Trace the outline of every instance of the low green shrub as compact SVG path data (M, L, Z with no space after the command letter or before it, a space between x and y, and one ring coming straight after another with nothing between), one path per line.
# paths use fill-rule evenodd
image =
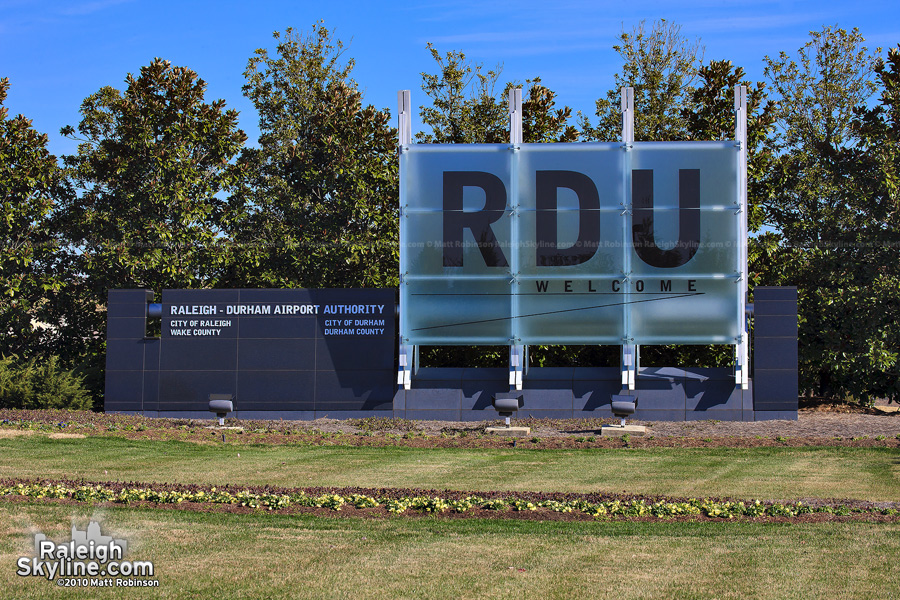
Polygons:
M21 361L14 357L0 358L0 408L19 409L53 409L90 410L92 406L92 399L89 392L84 386L83 378L71 371L63 369L59 364L58 357L52 356L45 360L33 359Z

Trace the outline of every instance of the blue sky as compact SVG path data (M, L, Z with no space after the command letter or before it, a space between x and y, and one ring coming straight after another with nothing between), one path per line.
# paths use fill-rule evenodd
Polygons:
M860 29L870 48L896 46L900 41L900 18L896 0L869 0L865 2L784 0L751 2L733 0L657 1L506 0L408 1L279 1L59 0L0 0L0 77L9 77L12 86L6 105L12 114L24 113L38 130L49 134L51 151L57 154L74 152L74 144L57 135L62 125L78 125L80 101L106 84L122 90L124 77L158 56L196 71L208 84L207 101L221 98L241 113L240 124L254 142L258 133L253 105L240 93L247 60L259 46L273 48L272 32L290 27L305 31L319 19L349 45L348 55L356 60L354 76L365 94L365 102L396 112L396 90L411 89L414 107L425 102L419 73L435 70L425 42L433 42L440 51L459 50L488 67L503 64L503 81L542 77L543 83L558 93L561 102L592 115L594 101L609 89L621 62L611 47L624 26L628 31L642 20L664 18L681 25L686 36L701 39L707 59L729 59L743 67L753 79L762 79L763 57L784 50L792 54L808 39L808 32L829 25Z

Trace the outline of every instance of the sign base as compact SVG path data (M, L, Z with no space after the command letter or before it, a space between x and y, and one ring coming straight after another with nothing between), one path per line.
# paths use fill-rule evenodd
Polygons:
M524 437L530 434L531 429L528 427L487 427L484 433L509 437Z
M603 425L601 428L601 436L606 437L622 437L626 435L644 436L646 432L646 427L642 426L628 425Z

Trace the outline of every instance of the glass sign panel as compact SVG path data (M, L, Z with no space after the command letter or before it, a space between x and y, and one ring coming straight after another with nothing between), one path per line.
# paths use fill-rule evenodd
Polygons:
M741 333L743 319L740 293L742 244L739 151L734 142L651 142L629 145L605 143L493 145L411 145L400 154L401 343L408 344L693 344L734 343Z

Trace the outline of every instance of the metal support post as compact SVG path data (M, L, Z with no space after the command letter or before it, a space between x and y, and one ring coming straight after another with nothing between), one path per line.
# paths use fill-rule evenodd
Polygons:
M398 95L398 154L400 155L407 150L411 142L411 99L410 90L399 90ZM399 346L397 384L407 390L411 389L411 382L415 360L415 346L408 344L401 338ZM402 323L406 316L404 304L404 294L401 292L398 313L398 318ZM400 205L400 215L401 241L404 237L403 235L404 223L403 199L401 196ZM400 286L405 285L405 264L400 264ZM401 331L405 331L405 327L401 326Z
M527 360L526 347L518 342L519 338L518 331L518 290L514 289L511 295L512 337L510 348L509 371L509 384L511 392L522 390L525 364ZM518 150L519 145L523 143L522 116L522 88L513 88L509 90L508 101L510 129L510 143L514 152ZM512 286L517 286L518 266L518 239L517 232L518 228L514 226L513 231L511 263ZM513 205L513 219L517 206ZM516 198L515 193L511 197Z
M740 337L736 342L735 355L735 384L745 390L749 388L749 365L750 361L749 346L749 328L747 324L748 268L747 244L748 234L748 224L747 157L748 153L747 114L748 105L747 96L747 86L736 85L734 89L735 97L735 139L739 149L739 193L740 197L739 226L740 245L738 255L740 264L738 265L740 276L737 283L740 287L738 313Z
M401 147L411 145L411 94L410 90L400 90L398 93L398 132L399 144Z
M515 344L510 346L509 379L510 391L518 391L523 389L523 374L526 357L525 352L525 346Z
M413 345L401 344L399 348L397 384L401 386L408 391L411 387L411 377L414 359Z
M636 376L639 370L639 345L627 343L632 340L631 331L630 312L628 303L630 291L628 282L631 274L631 250L629 245L625 243L624 250L625 254L623 262L624 270L623 279L626 283L623 292L624 297L623 305L625 329L625 340L622 347L621 374L621 385L629 390L635 390ZM623 87L621 91L621 103L622 125L621 135L624 148L626 152L632 148L634 141L634 87ZM626 240L630 239L631 233L628 228L628 220L624 220L625 226L624 236ZM624 207L625 213L630 212L631 208L630 198L626 196ZM626 168L627 177L630 173L631 168Z

